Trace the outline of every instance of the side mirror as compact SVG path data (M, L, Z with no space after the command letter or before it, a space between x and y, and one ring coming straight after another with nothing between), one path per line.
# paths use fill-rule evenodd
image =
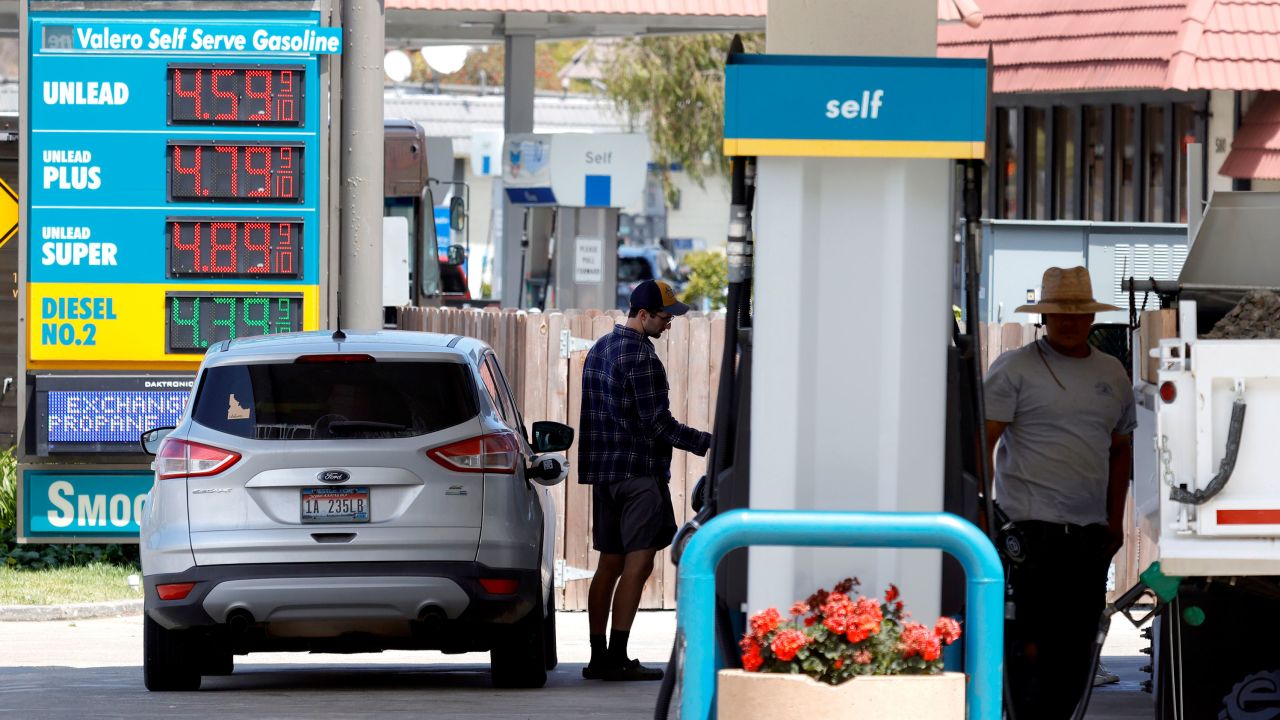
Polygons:
M144 453L151 456L155 456L161 443L175 428L173 427L163 427L151 429L145 432L140 436L140 441Z
M573 443L575 432L573 428L564 424L552 421L538 421L533 423L532 428L533 439L531 444L534 452L539 454L561 452L569 449Z
M447 264L457 266L464 264L466 260L466 249L461 245L450 245L447 250Z
M451 198L449 207L450 227L453 231L461 231L465 228L466 216L465 200L461 197L455 196Z
M567 477L569 468L569 462L565 456L559 453L550 453L535 457L532 464L526 471L526 478L530 481L545 487L551 487L559 483Z

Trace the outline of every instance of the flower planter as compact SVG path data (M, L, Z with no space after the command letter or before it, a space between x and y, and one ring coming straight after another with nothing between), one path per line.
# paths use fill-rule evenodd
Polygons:
M934 675L862 676L836 686L825 684L799 674L747 672L739 670L721 670L718 675L717 703L719 720L825 720L873 718L877 720L963 720L965 712L965 676L961 673L945 673Z

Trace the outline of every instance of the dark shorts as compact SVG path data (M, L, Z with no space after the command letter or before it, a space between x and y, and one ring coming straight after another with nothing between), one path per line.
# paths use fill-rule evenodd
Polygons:
M645 549L661 549L669 545L677 529L668 483L652 477L640 477L592 487L593 515L593 547L599 552L609 554L622 554Z

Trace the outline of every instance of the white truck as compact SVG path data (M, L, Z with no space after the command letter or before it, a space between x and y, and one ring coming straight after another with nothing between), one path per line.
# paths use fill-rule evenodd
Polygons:
M1153 626L1152 686L1157 720L1203 719L1246 720L1280 717L1280 338L1280 321L1268 332L1266 312L1255 310L1248 325L1265 331L1244 339L1211 339L1204 337L1251 290L1280 290L1280 193L1215 193L1193 243L1175 289L1165 296L1176 309L1176 334L1145 350L1158 361L1154 377L1142 372L1143 354L1136 351L1134 374L1139 423L1134 438L1134 503L1141 540L1141 563L1160 562L1158 572L1182 579L1175 599L1163 606Z

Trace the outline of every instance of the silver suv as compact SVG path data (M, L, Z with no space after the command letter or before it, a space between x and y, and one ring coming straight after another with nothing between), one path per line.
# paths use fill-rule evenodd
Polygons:
M141 522L141 556L145 588L144 677L148 690L195 690L204 675L230 674L235 655L264 651L371 652L387 649L434 649L449 652L490 651L493 681L498 687L541 687L557 661L552 583L555 507L549 488L565 478L573 429L559 423L537 422L529 439L508 383L491 349L479 340L453 335L407 332L314 332L223 342L209 350L198 372L193 393L177 428L158 428L142 435L143 447L155 454L155 478Z

